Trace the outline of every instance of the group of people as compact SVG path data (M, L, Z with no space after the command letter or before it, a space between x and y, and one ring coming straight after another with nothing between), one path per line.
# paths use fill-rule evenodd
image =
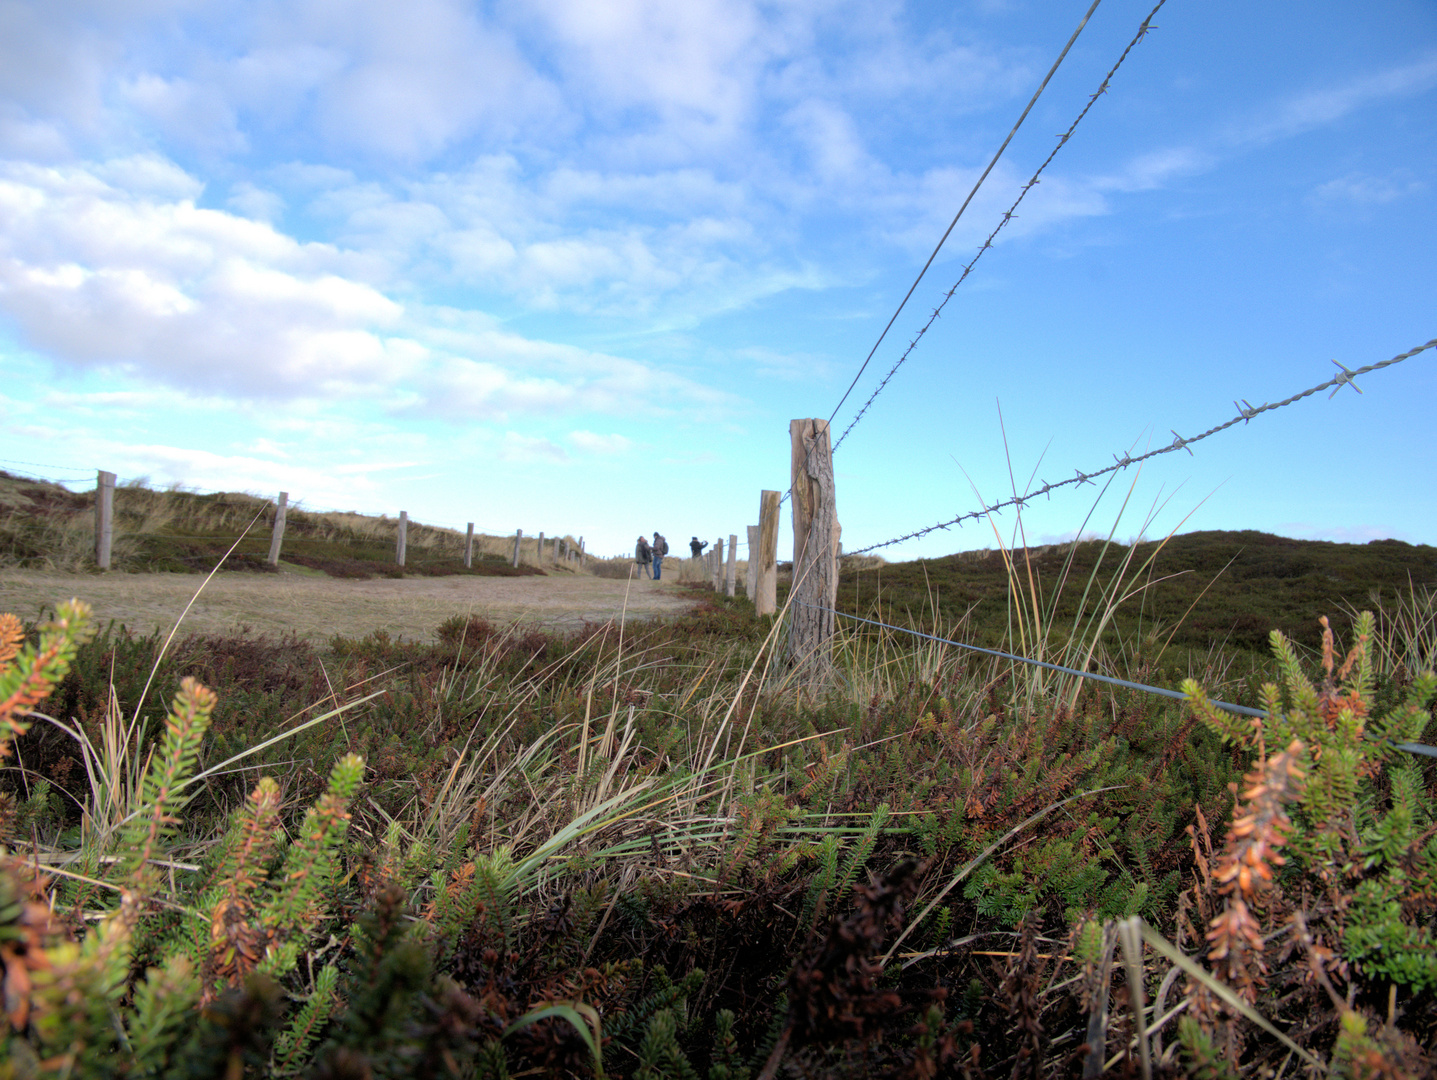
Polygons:
M669 548L667 541L659 532L655 531L651 541L641 534L637 540L635 558L639 575L657 580L661 579L663 557L668 554ZM707 546L707 542L701 542L696 536L691 539L690 548L694 558L700 557Z
M654 531L651 543L642 533L638 538L635 557L639 575L657 580L661 579L663 557L668 553L669 548L666 540L659 532Z

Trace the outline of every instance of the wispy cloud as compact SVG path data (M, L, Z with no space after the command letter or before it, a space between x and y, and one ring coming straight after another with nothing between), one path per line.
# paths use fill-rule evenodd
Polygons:
M1337 122L1358 111L1383 101L1423 93L1437 86L1437 52L1414 61L1332 86L1314 89L1274 103L1251 118L1246 124L1228 130L1228 138L1236 145L1265 144Z
M570 433L569 440L577 448L588 453L604 455L619 455L629 452L635 445L632 439L617 433L601 434L583 430L577 430Z
M1312 201L1320 205L1345 203L1365 206L1386 204L1428 191L1429 185L1413 176L1409 170L1401 169L1382 176L1353 172L1318 185L1312 195Z

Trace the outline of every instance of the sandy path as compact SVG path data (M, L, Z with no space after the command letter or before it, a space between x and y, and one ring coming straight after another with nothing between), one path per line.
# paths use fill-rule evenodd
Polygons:
M184 631L227 634L244 625L254 632L292 631L319 644L336 634L357 637L381 629L405 639L432 640L437 626L451 615L475 613L492 621L564 629L620 617L628 587L628 618L673 617L689 609L694 601L674 584L645 581L635 583L570 574L516 578L454 577L348 580L290 574L235 574L217 575L204 590L185 620ZM91 604L99 621L117 620L136 632L168 631L204 578L196 574L70 574L10 569L0 572L0 609L33 620L41 607L75 596Z

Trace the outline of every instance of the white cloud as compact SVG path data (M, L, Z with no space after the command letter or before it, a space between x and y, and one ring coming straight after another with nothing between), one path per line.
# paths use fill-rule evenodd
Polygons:
M121 370L179 388L246 399L373 397L397 413L426 413L457 417L584 412L665 414L733 405L731 397L623 357L529 339L501 329L483 315L403 305L352 272L365 263L331 245L301 244L264 223L147 194L156 189L190 193L194 185L173 167L146 159L113 164L109 176L135 178L144 191L138 195L99 178L99 170L11 167L0 171L0 308L32 344L73 365ZM546 258L567 264L546 270L550 277L595 275L607 249L533 244L526 256L530 270ZM636 263L648 257L640 250L628 254Z
M285 199L275 192L261 188L248 181L238 181L232 188L226 204L241 215L252 220L273 224L279 220L285 208Z
M248 149L248 140L239 129L236 113L217 86L184 78L164 78L148 72L120 81L118 92L119 99L156 124L169 136L191 146L218 153L237 153Z
M520 463L531 463L544 461L554 463L566 463L569 459L568 454L559 446L546 438L526 436L513 431L505 432L496 452L501 461Z
M627 453L634 447L634 441L620 434L603 434L577 429L569 434L569 440L577 448L592 454L615 455Z
M327 141L405 160L422 160L479 131L514 133L527 124L551 124L561 109L558 93L524 59L509 34L482 21L470 6L449 0L413 0L400 6L384 0L357 0L341 6L316 0L304 4L275 6L266 29L292 46L318 46L344 57L314 90L315 123Z
M635 361L565 345L535 341L499 330L455 332L451 330L433 335L451 356L430 366L413 384L417 396L409 408L456 419L505 420L512 414L602 413L612 415L673 416L681 413L729 411L738 403L732 396Z
M393 351L379 334L400 316L400 306L368 285L341 276L344 260L334 248L299 244L264 225L182 201L165 201L115 187L88 170L12 167L0 174L0 306L30 342L72 363L140 369L172 383L261 397L345 391L382 378ZM172 170L140 162L142 188L184 187ZM109 168L111 176L132 176L138 169L132 160Z
M529 7L564 51L571 77L583 88L589 107L604 112L641 108L655 113L674 136L684 143L722 141L738 131L753 108L758 72L774 47L776 26L765 25L754 4L724 0L696 0L678 5L657 0L612 0L603 4L580 0L538 0Z
M1414 62L1349 81L1341 85L1313 90L1277 103L1243 129L1233 133L1232 138L1239 143L1265 143L1292 136L1333 123L1373 104L1396 97L1406 97L1425 92L1437 85L1437 52Z
M1362 205L1384 204L1427 191L1428 185L1412 176L1408 170L1399 170L1384 176L1375 176L1356 172L1350 173L1319 185L1313 192L1313 200L1320 204L1326 204L1347 202Z

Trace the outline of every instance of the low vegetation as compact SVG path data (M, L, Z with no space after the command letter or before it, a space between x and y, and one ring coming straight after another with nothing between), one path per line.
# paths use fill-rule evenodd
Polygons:
M694 612L670 623L596 625L554 636L455 617L426 645L375 634L314 645L261 636L163 641L90 624L83 604L64 604L38 626L0 619L0 962L5 966L0 1076L309 1077L778 1077L1429 1076L1437 1017L1437 761L1398 746L1437 742L1437 604L1419 584L1317 625L1311 647L1275 630L1263 668L1193 649L1180 702L1026 666L856 623L837 639L832 687L796 687L782 668L782 624L711 592ZM1114 572L1029 573L1011 552L1002 629L914 587L913 619L949 638L984 633L1001 646L1151 682L1164 674L1150 638L1118 617L1148 573L1142 549ZM1262 717L1231 714L1215 701L1261 709Z
M266 562L275 510L269 500L241 493L195 493L180 489L154 490L139 481L115 489L112 570L134 572L208 572L221 562L225 571L273 572ZM466 535L455 530L409 522L405 568L395 565L397 519L344 512L314 512L291 506L287 512L281 567L345 578L464 574L511 576L540 573L534 538L526 538L520 566L511 566L514 538L476 534L473 566L462 566ZM37 569L84 570L94 566L94 492L74 493L58 485L0 473L0 564ZM547 568L556 570L550 553Z

